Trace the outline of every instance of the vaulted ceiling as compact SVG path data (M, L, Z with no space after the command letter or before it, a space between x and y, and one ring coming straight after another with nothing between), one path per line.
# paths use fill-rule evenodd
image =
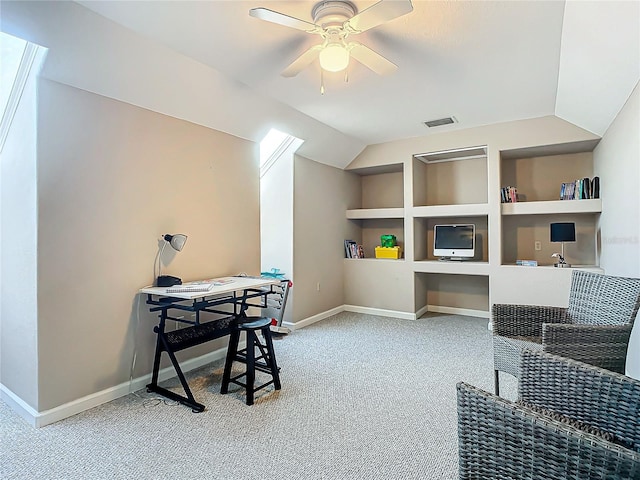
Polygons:
M359 34L357 39L396 64L399 69L389 76L380 76L353 60L349 63L347 83L343 73L324 73L325 95L320 94L320 69L317 61L291 79L279 74L304 51L319 42L318 36L248 16L250 8L265 7L312 23L313 1L78 1L81 5L143 36L191 58L250 88L254 93L278 101L367 145L450 130L548 115L555 115L602 136L640 79L640 2L486 1L413 1L413 12ZM454 115L456 124L428 129L422 122ZM359 12L377 2L356 0L352 2Z

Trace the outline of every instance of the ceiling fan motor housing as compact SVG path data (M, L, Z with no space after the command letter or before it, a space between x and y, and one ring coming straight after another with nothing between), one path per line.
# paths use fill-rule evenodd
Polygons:
M313 23L320 26L324 29L333 28L337 27L342 28L343 24L354 16L357 12L357 8L353 3L346 1L322 1L315 5L312 11Z

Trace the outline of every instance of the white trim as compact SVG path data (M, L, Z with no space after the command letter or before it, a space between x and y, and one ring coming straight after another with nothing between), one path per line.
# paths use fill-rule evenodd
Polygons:
M24 419L32 426L37 427L35 419L37 418L38 412L3 384L0 384L0 400L4 401L9 407Z
M317 322L325 319L329 317L345 311L344 305L343 305L312 316L302 320L294 323L290 322L283 322L282 326L283 325L293 330L297 330L305 327Z
M426 305L425 306L419 309L416 313L416 319L418 319L424 315L425 313L429 311L429 307L430 306Z
M151 373L75 400L51 409L39 413L5 386L0 384L1 399L6 403L29 423L36 428L43 427L131 393L144 388L151 380ZM207 354L180 362L180 366L184 373L225 357L227 348L223 347ZM163 381L175 377L176 373L172 365L159 371L158 381ZM243 349L246 343L240 342L239 348Z
M453 307L434 305L427 305L427 311L431 312L453 314L476 317L481 318L490 318L490 312L481 310L468 309Z
M351 312L390 317L412 320L416 319L416 313L389 310L367 307L351 305L344 305L344 310Z
M294 154L303 142L303 141L292 135L288 135L260 167L260 178L262 178L268 171L278 160L279 158L290 150L292 155Z
M44 52L39 56L41 61L46 50L33 43L27 42L25 46L19 67L9 96L2 116L0 119L0 153L2 151L21 98L25 87L29 78L34 61L39 52Z

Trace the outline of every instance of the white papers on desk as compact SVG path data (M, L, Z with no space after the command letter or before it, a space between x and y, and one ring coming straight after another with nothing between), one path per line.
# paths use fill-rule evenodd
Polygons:
M200 283L196 284L189 284L172 286L167 288L166 291L168 293L180 293L203 292L207 292L211 290L213 286L211 283Z

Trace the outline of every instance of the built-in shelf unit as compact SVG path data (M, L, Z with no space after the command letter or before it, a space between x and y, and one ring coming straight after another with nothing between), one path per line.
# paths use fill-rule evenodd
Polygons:
M594 177L593 149L595 142L577 142L569 144L500 151L500 169L502 186L508 185L516 187L519 197L518 203L501 203L502 227L502 265L514 265L518 259L536 260L539 265L552 265L556 260L550 256L561 249L559 245L551 243L549 237L549 224L555 222L574 222L576 226L576 243L567 245L568 260L570 264L595 265L597 254L597 227L598 217L602 210L602 202L600 198L586 199L560 200L561 183Z
M363 246L366 259L385 260L383 259L375 259L375 247L380 245L380 236L384 234L395 235L399 246L404 247L405 232L404 227L404 186L403 163L397 163L382 166L362 169L353 172L360 176L361 190L361 208L346 210L346 218L358 224L360 233L359 238L352 239ZM362 259L349 259L356 262Z
M601 199L560 200L560 184L594 176L593 150L599 141L598 137L556 118L545 117L477 131L472 134L449 135L450 141L432 141L428 136L423 140L410 139L366 150L347 170L359 175L362 188L362 205L345 213L350 222L359 222L360 239L370 257L382 234L394 234L405 250L402 264L394 260L373 260L370 266L352 266L360 260L345 260L346 281L355 282L347 296L346 303L360 305L374 304L379 308L419 317L426 310L467 314L488 317L491 303L507 303L511 297L533 304L553 304L567 295L549 286L557 281L560 290L568 286L571 269L553 268L552 254L561 247L549 241L549 223L564 221L576 222L577 242L564 245L568 262L598 270L597 228L602 206ZM465 261L442 261L433 256L433 236L434 224L473 223L476 227L476 257ZM515 203L501 203L500 189L505 186L516 187L520 199ZM368 295L357 288L358 281L391 285ZM537 260L540 267L515 267L518 259ZM523 287L528 279L546 284L544 288L537 290ZM396 150L398 155L386 164L386 158ZM465 139L468 143L456 142L454 138Z

